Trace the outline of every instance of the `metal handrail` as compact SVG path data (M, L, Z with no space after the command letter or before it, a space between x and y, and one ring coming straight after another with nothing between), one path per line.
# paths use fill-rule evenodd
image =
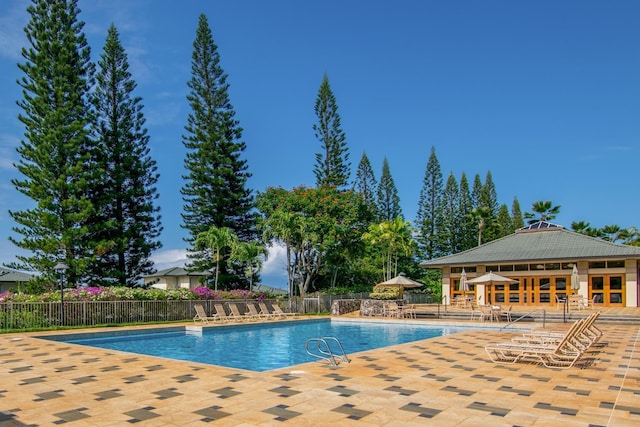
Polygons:
M332 367L336 367L341 362L351 363L350 362L339 340L335 337L323 337L321 338L311 338L306 341L305 348L307 353L311 356L322 360L326 360ZM337 356L333 351L328 341L334 341L338 345L340 352ZM317 354L308 349L311 342L317 343L317 351L321 354ZM324 344L325 349L321 348Z
M533 310L522 315L516 319L509 322L500 328L501 331L506 328L512 324L517 322L527 316L536 312L541 311L543 312L543 326L542 326L544 329L546 322L546 309L542 307L541 308L537 308Z

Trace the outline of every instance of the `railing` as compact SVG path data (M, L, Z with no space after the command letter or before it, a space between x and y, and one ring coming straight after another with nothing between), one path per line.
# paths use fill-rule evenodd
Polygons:
M217 300L157 300L137 301L76 301L54 302L28 302L18 303L14 302L0 303L0 331L27 329L42 329L69 326L87 326L150 322L181 321L192 320L195 313L194 304L202 304L208 314L213 312L213 304L228 302ZM242 300L229 300L242 306L246 302ZM268 300L267 304L277 304L277 302Z
M350 362L339 340L335 337L323 337L321 338L311 338L306 341L305 348L308 355L328 362L330 366L337 367L340 362L350 363ZM311 343L317 343L317 353L309 349ZM335 351L331 348L330 342L334 342L338 347L339 352Z
M511 321L506 324L499 329L502 330L513 324L530 315L536 312L541 311L542 311L543 314L542 319L543 319L542 323L542 327L544 328L546 323L546 309L542 307L533 310L522 315L514 320Z

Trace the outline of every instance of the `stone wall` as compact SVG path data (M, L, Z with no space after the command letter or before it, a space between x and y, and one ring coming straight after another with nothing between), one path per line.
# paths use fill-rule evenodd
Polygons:
M360 310L361 304L361 300L357 299L346 299L342 300L334 300L331 309L331 316L337 316L349 313Z

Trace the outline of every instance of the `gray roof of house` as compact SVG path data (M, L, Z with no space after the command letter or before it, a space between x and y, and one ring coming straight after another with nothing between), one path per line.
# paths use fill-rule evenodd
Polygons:
M26 282L30 280L33 276L29 274L13 270L5 269L0 269L0 282L10 283L19 282Z
M185 269L181 267L172 267L150 274L142 276L145 277L162 277L171 276L175 277L184 276L207 276L212 274L208 272L190 272Z
M466 251L422 262L420 265L427 268L431 267L436 268L447 266L534 261L556 261L581 259L586 260L619 258L620 259L640 259L640 247L617 244L567 230L560 226L547 223L537 223L518 230L513 234L490 242Z

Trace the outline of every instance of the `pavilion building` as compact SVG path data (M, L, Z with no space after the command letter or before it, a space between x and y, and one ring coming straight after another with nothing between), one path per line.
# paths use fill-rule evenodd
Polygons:
M555 305L572 294L578 294L596 306L609 307L639 307L639 283L640 247L618 244L570 231L561 226L542 221L519 229L513 234L481 245L472 249L422 262L421 267L442 269L442 289L445 302L453 301L455 297L464 293L472 295L478 304L498 304L540 306ZM492 272L518 281L512 284L470 285L468 291L460 289L460 280L464 273L468 280ZM572 284L571 277L575 265L580 282Z

